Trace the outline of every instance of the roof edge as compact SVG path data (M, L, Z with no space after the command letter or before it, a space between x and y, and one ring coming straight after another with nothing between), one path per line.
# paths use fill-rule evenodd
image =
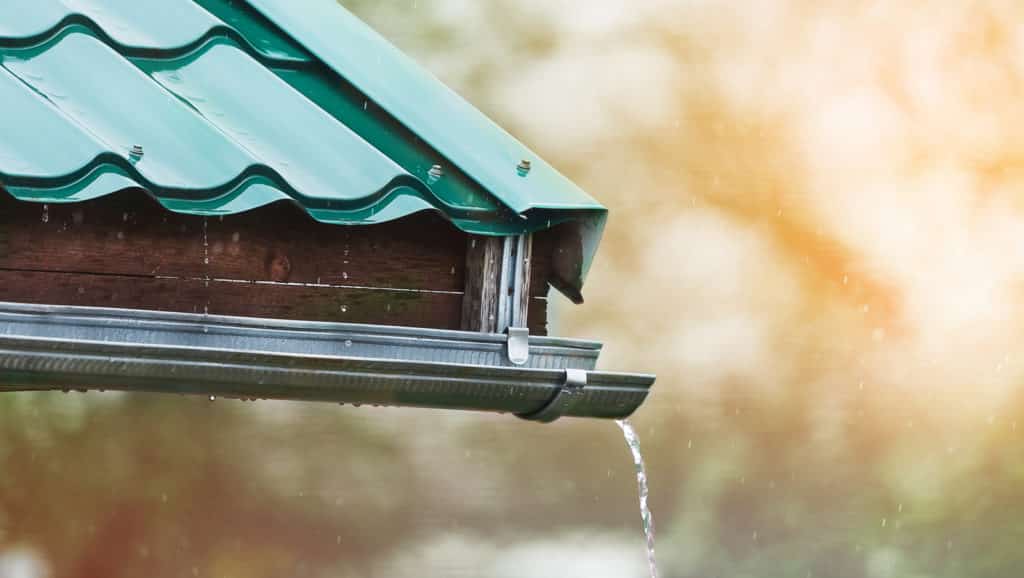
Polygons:
M582 302L582 286L597 251L607 216L607 209L531 150L373 29L334 0L304 0L299 10L294 0L246 0L250 6L388 113L509 208L525 217L530 213L547 216L553 213L575 213L578 224L580 251L578 262L563 274L556 288L576 303Z

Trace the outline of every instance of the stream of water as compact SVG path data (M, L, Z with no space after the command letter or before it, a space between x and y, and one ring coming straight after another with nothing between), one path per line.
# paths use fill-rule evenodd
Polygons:
M655 526L652 514L648 505L648 498L649 490L645 466L641 452L639 438L629 419L615 421L622 431L633 458L639 490L639 497L642 525L646 541L648 564L651 578L658 578L658 572L655 555Z

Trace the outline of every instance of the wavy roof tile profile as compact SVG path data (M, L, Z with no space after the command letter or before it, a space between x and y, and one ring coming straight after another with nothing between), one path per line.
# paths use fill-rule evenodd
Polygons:
M576 222L581 263L573 285L579 289L600 236L607 210L335 2L323 0L3 0L0 11L0 185L17 199L46 203L83 201L129 188L142 188L170 210L201 215L234 214L278 201L293 201L322 222L353 225L383 222L424 210L436 210L465 232L496 235L521 234L568 222Z

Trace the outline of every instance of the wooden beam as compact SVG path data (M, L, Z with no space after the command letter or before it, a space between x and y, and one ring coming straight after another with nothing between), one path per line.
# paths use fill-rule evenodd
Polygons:
M517 289L512 296L516 301L513 305L512 325L520 327L528 326L531 297L532 271L533 261L533 234L529 234L518 237L518 245L517 258L519 262L518 281Z
M0 301L155 310L271 318L361 323L454 329L460 313L462 295L458 293L400 292L373 289L284 285L193 279L140 277L78 273L0 270Z
M294 206L283 202L241 214L206 218L169 212L142 193L126 192L82 203L47 206L45 221L41 204L19 202L0 192L0 268L182 277L201 277L462 292L463 286L465 235L435 214L423 213L380 225L349 227L319 223Z
M468 331L487 332L496 332L498 320L498 289L500 280L503 245L503 238L470 235L467 242L465 268L465 286L463 299L461 328Z
M541 318L531 319L531 311L536 317L536 308L531 306L532 297L533 235L528 234L508 237L471 237L467 249L467 254L462 328L466 330L499 333L510 327L527 327L531 325L546 325L546 314Z

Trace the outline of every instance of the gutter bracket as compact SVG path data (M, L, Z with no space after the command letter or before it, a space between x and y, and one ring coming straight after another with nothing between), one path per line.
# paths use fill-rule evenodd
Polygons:
M565 382L552 399L542 408L536 412L525 414L519 414L516 416L526 420L544 423L551 423L564 415L581 395L587 383L587 371L579 369L565 369Z
M508 360L513 364L519 366L525 365L529 361L530 350L529 339L530 337L528 328L518 327L508 327L506 330L507 337L506 348Z

